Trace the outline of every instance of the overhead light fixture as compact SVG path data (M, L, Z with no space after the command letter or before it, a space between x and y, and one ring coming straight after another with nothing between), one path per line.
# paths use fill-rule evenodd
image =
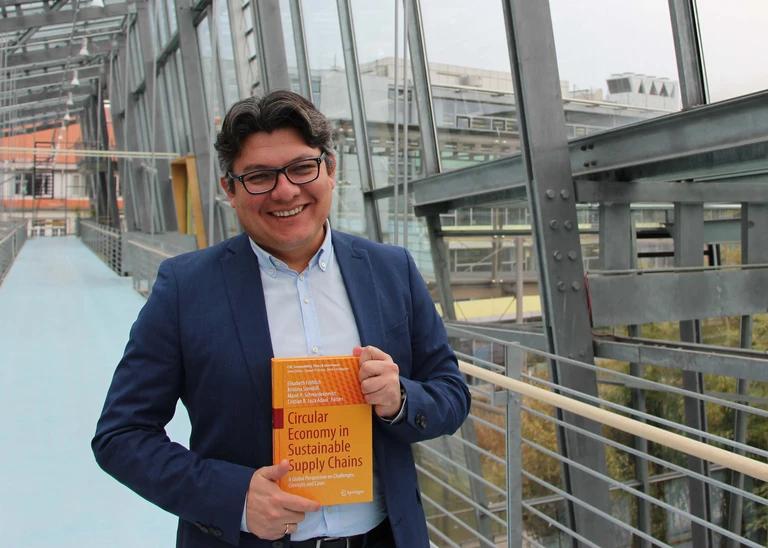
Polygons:
M78 76L78 72L79 71L75 70L73 72L73 77L71 81L71 85L74 86L79 86L80 84L80 82Z
M104 6L103 0L92 0L90 7L94 7L103 8Z
M67 106L73 106L74 104L72 92L70 92L69 91L68 96L66 103Z
M63 119L65 121L70 121L71 119L71 117L69 113L68 108L65 113L65 115Z
M90 54L89 50L88 49L88 38L83 36L81 49L79 53L80 56L89 56Z

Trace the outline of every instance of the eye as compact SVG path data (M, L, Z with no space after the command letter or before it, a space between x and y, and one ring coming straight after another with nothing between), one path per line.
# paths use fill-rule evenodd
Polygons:
M267 171L258 171L244 175L244 181L249 184L259 185L262 184L271 184L274 179L274 173Z
M314 172L317 168L317 163L313 161L308 161L306 162L299 163L290 167L289 170L291 173L300 174L310 174Z

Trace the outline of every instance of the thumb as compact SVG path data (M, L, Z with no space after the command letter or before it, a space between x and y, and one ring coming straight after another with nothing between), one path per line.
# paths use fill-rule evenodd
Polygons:
M281 478L286 475L290 468L290 461L287 459L283 459L279 464L271 466L262 467L259 471L261 476L270 481L277 482Z

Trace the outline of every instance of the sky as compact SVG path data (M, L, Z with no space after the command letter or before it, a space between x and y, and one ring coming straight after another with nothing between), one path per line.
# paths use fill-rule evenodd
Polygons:
M678 79L674 47L667 0L550 0L560 79L569 81L569 89L606 89L605 79L615 73L627 72ZM765 35L768 24L768 0L697 0L701 34L711 101L716 101L768 88ZM509 60L500 0L421 0L428 59L435 62L509 72ZM351 0L359 58L363 62L394 55L394 2L379 0ZM337 19L338 14L334 0L304 0L303 5L311 68L325 68L344 65Z

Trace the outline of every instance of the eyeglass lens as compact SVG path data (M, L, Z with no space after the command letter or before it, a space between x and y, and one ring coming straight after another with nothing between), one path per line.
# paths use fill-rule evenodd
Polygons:
M278 173L282 171L285 174L289 181L295 184L303 184L308 183L314 180L319 176L320 162L316 159L310 159L294 163L279 170L269 170L257 171L244 175L243 180L244 184L249 192L265 192L273 189L276 185Z

